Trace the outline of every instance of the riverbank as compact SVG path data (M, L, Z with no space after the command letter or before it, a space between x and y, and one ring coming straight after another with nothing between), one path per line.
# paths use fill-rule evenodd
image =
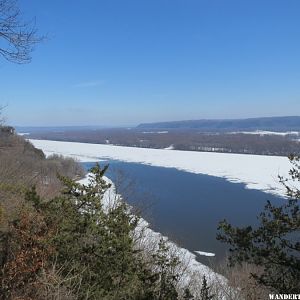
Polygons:
M75 158L82 162L98 161L102 159L108 159L145 164L156 166L174 168L192 173L203 174L224 178L231 182L238 182L246 184L246 188L259 190L276 195L285 196L285 190L278 180L278 175L287 177L291 166L288 159L284 157L274 156L267 156L240 154L215 153L187 151L152 149L127 147L95 144L41 140L30 140L34 146L41 149L47 154L61 154Z
M196 288L201 286L203 277L205 276L210 286L219 286L227 289L231 289L227 285L227 279L223 276L215 272L207 266L197 261L196 255L186 249L179 246L160 233L153 230L149 227L150 224L142 218L140 218L137 226L134 232L134 239L136 242L136 247L139 249L143 249L147 251L151 250L152 251L157 249L159 242L162 238L166 241L166 246L170 249L170 253L178 257L180 261L179 265L177 266L178 270L178 274L181 274L181 280L179 283L182 289L193 286ZM114 183L106 176L105 180L112 185L103 196L102 203L106 210L116 205L122 199L121 195L117 194L115 188ZM89 172L86 177L78 181L78 183L87 185L90 183L90 179L92 175ZM222 289L218 287L220 294L218 295L225 299L226 299L225 295L222 295ZM201 255L211 255L211 253L202 252Z

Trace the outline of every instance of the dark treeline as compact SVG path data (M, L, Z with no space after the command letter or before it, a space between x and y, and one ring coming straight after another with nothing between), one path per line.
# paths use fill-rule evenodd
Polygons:
M296 131L300 131L300 116L285 116L281 117L265 117L255 118L233 119L206 119L194 120L176 121L168 122L148 123L140 124L137 128L144 129L160 130L177 129L197 129L203 131L214 131L218 132L239 131L269 130L270 131L287 131L291 130Z
M38 132L32 133L29 137L31 138L81 142L89 143L110 144L126 146L162 149L172 146L172 149L194 151L217 152L249 154L272 155L287 156L292 153L297 153L300 147L299 136L291 135L265 135L237 133L205 133L194 130L168 130L160 131L129 129L99 129L97 130L71 130L56 132Z

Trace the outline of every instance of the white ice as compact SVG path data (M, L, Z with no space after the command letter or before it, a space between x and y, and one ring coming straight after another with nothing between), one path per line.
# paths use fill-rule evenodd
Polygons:
M296 131L279 132L269 131L257 130L255 131L244 131L238 132L240 131L234 132L229 132L229 134L243 134L260 135L276 135L283 136L290 135L294 135L298 136L300 133L300 132Z
M235 182L244 183L248 189L255 189L278 195L284 195L285 191L278 179L278 175L288 177L288 173L291 167L290 161L286 157L274 156L254 155L204 152L172 150L141 148L128 147L98 144L67 142L43 140L30 140L37 148L41 149L48 155L56 153L75 158L82 162L93 162L108 159L139 163L155 166L174 168L193 173L210 175L224 178L231 182Z
M171 241L160 233L153 230L149 227L149 223L142 218L140 218L134 232L134 238L138 248L152 251L156 251L158 248L158 244L161 238L165 240L171 254L178 256L180 259L180 263L177 268L178 273L182 274L181 279L179 283L181 287L185 288L192 282L197 285L201 285L202 278L205 276L210 284L216 284L227 285L227 279L221 275L213 271L212 269L196 260L196 255L186 249L179 246ZM115 187L112 181L108 177L103 177L112 186L104 193L102 200L102 204L105 211L107 211L111 208L115 207L122 198L120 195L115 192ZM92 177L92 174L87 174L87 176L78 182L87 186ZM214 256L213 253L198 251L193 251L197 254L209 256ZM219 299L226 299L228 298L221 294Z
M202 256L214 257L215 255L215 253L206 252L202 251L193 251L196 253Z

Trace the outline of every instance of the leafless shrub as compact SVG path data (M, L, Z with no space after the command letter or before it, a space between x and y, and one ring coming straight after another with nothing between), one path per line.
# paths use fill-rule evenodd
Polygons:
M78 277L81 275L79 274L75 275L71 275L71 272L65 274L64 270L64 266L58 268L56 262L54 261L51 268L42 272L38 278L37 281L39 285L39 288L37 292L37 298L43 300L41 299L50 300L74 300L78 299L77 295L80 288Z
M251 274L259 274L261 271L260 267L252 265L245 263L233 267L229 267L226 259L224 261L214 265L213 267L215 271L223 275L227 279L226 283L218 280L216 280L213 286L214 293L218 294L222 294L226 296L226 299L233 300L260 300L267 299L270 292L265 288L260 285L258 285L252 277Z

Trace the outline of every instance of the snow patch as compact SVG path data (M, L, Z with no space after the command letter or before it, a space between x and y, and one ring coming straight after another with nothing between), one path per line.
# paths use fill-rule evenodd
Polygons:
M206 252L200 251L193 251L196 253L202 256L214 257L215 255L215 253Z
M289 177L289 172L291 165L287 157L257 155L222 153L185 151L176 150L168 151L161 149L138 148L119 146L81 143L41 140L30 140L34 146L43 150L47 156L55 153L75 158L82 162L93 162L110 159L156 166L161 167L168 167L193 173L226 178L229 182L244 183L247 188L261 190L268 193L284 196L286 191L279 182L278 175Z
M164 148L164 150L174 150L174 145L172 144L168 147Z
M145 131L141 133L145 134L165 134L169 132L167 131Z
M179 247L178 245L171 241L165 236L158 232L156 232L150 228L150 224L142 218L140 218L134 233L134 237L137 242L137 247L154 251L158 250L158 244L162 237L166 241L166 245L170 248L170 253L177 255L180 259L180 263L178 267L178 272L182 273L182 277L179 283L183 288L188 286L191 281L195 281L195 277L200 280L199 285L204 275L206 277L210 285L216 283L227 285L227 279L223 276L215 272L210 268L196 260L196 255L184 248ZM105 177L104 178L107 182L111 183L111 187L107 190L103 196L102 203L105 211L115 206L122 199L121 195L117 194L113 183L109 178ZM93 175L90 173L83 179L78 181L79 183L88 185ZM200 251L194 251L200 255L213 256L215 254ZM222 295L221 299L226 299L226 297Z
M279 132L267 131L258 130L254 131L244 131L238 132L240 131L234 132L229 132L229 134L243 134L258 135L262 135L260 136L267 135L276 135L283 136L290 135L294 135L298 136L300 133L300 132L295 131Z

